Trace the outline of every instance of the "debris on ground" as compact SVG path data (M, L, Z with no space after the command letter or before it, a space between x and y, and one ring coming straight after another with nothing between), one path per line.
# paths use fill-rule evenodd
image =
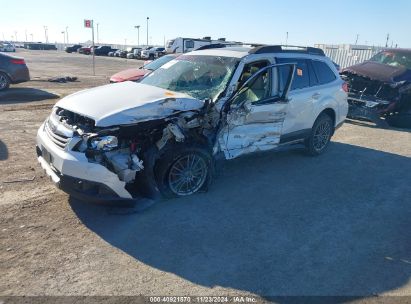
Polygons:
M76 77L66 76L62 76L64 77L57 77L49 78L48 81L51 82L56 82L60 83L73 82L77 81L78 78Z

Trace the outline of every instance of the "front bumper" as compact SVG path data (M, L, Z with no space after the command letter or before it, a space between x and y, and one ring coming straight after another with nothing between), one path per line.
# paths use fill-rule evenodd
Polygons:
M377 98L371 98L360 96L351 93L348 97L348 103L349 105L347 117L357 119L362 119L372 121L376 121L380 119L381 114L384 110L384 109L388 107L390 103L388 101L376 99Z
M132 195L125 189L126 183L120 180L116 174L110 171L105 167L99 164L89 162L84 153L71 151L71 148L80 140L77 138L72 138L64 149L56 145L50 138L46 132L43 124L39 129L37 135L37 149L38 161L47 174L59 188L68 193L83 200L92 201L116 201L133 200Z

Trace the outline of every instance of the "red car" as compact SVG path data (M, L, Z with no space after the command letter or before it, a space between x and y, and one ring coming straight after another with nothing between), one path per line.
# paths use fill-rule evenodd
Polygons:
M168 62L179 56L178 54L169 54L171 55L166 55L160 58L150 62L144 65L138 69L130 69L122 71L111 76L110 81L111 83L115 83L127 81L133 81L137 82L141 80L144 76L156 70Z

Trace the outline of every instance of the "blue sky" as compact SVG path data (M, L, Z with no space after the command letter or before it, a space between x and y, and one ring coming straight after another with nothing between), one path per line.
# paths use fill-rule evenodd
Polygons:
M180 36L185 37L198 37L211 36L215 38L225 37L230 40L265 43L285 43L286 32L289 32L289 44L304 45L312 45L316 43L354 43L358 33L358 44L385 45L386 33L390 33L390 42L401 47L411 47L410 21L411 1L407 0L382 1L378 0L330 0L326 1L314 0L307 1L290 0L286 1L266 0L209 0L205 1L159 0L155 1L127 0L116 1L112 0L86 0L0 0L1 13L0 24L0 39L10 40L17 33L18 40L24 41L26 29L30 41L32 33L35 41L45 41L43 25L47 25L50 42L63 42L62 32L68 26L69 42L82 42L91 38L91 32L83 27L83 19L94 19L99 24L100 42L124 44L126 38L128 44L137 44L137 31L133 25L140 25L140 43L146 43L146 17L149 16L149 40L155 44L163 44L164 38L169 39Z

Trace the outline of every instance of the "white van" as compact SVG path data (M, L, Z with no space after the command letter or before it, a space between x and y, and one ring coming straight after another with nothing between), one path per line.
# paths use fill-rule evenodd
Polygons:
M192 51L197 49L203 46L213 44L223 44L227 46L241 46L244 44L240 42L228 41L224 38L220 38L217 40L211 40L211 37L204 37L203 39L185 38L179 37L174 39L167 41L166 48L167 53L184 53Z

